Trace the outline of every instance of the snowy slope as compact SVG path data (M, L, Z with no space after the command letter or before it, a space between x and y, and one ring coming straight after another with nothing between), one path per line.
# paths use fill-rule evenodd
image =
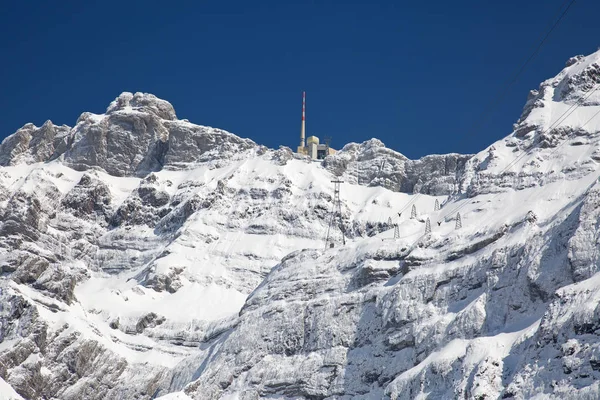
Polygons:
M6 400L22 400L23 398L16 392L15 392L13 388L2 379L0 377L0 398Z
M170 399L343 398L598 398L600 375L597 316L599 190L600 98L594 82L600 82L599 53L571 59L565 69L532 92L513 133L474 156L451 154L409 160L374 138L361 144L349 144L322 162L314 162L283 147L274 151L224 131L178 120L171 104L148 94L122 93L103 114L83 113L73 128L27 125L0 144L0 391L9 393L6 383L23 398L99 399L160 398ZM326 250L324 244L333 191L331 180L342 177L342 215L348 241ZM454 229L460 212L462 229ZM433 233L424 234L428 219ZM394 240L394 223L400 237Z
M203 366L200 377L184 389L193 398L213 398L251 393L255 396L379 398L477 398L482 394L494 399L511 392L518 398L530 398L534 393L546 391L552 379L563 378L565 389L555 398L567 398L565 392L581 399L567 379L558 360L560 373L544 377L529 373L536 359L546 360L535 351L540 325L552 333L557 325L545 321L555 290L571 283L573 273L568 256L573 242L582 240L581 234L572 234L591 216L579 209L581 200L596 191L597 172L583 181L551 184L547 192L533 198L528 190L497 197L489 202L491 196L481 196L480 202L464 208L463 229L456 231L452 223L444 224L428 237L422 237L422 223L416 237L397 240L365 239L340 249L323 252L308 250L292 254L274 270L245 303L238 325L227 335L217 339L201 352L175 369L177 382L190 380L199 365ZM548 203L553 207L538 208L535 221L526 211ZM598 379L597 373L588 365L588 383ZM577 364L585 367L594 351L588 347L586 357ZM557 201L555 191L569 192L570 196ZM523 348L534 353L531 357L522 357ZM526 391L519 380L531 381ZM438 219L440 213L429 213L429 218ZM587 388L589 392L597 396L597 388ZM577 337L567 330L565 338ZM512 208L519 211L501 214ZM587 337L585 343L598 340ZM400 226L411 225L409 219Z
M598 54L574 60L557 77L541 84L512 134L469 160L459 191L440 211L426 213L433 223L433 234L389 242L374 238L353 243L343 250L307 251L292 254L277 266L246 302L236 327L176 368L171 391L192 380L183 390L194 398L254 398L258 397L315 398L557 398L599 398L598 338L596 289L599 194L597 156L599 145L600 119L594 119L600 109L594 98L596 88L578 74L591 75L598 83ZM455 231L453 222L460 211L463 228ZM403 230L415 222L405 219L399 223ZM378 235L390 238L390 231Z

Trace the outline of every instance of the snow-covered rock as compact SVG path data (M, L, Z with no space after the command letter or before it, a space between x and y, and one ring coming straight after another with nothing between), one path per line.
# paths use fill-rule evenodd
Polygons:
M599 192L600 98L594 90L598 77L600 53L570 59L564 70L531 93L513 133L476 155L435 155L412 161L375 139L347 145L320 163L292 153L289 148L269 149L227 132L179 120L171 104L146 93L122 93L103 114L83 113L73 128L27 125L3 141L0 152L0 398L127 399L389 398L393 399L516 398L592 399L600 397L599 308ZM338 228L329 232L336 245L324 248L334 198L331 180L340 178L345 245ZM458 213L463 227L455 229Z
M0 146L0 166L14 165L24 163L32 163L49 160L54 158L64 150L64 143L67 135L71 128L65 125L59 127L54 125L49 119L39 128L29 122L12 135L6 138Z
M521 116L515 125L513 133L497 142L468 161L462 178L461 191L472 197L481 194L503 191L508 188L517 189L542 186L548 183L565 179L576 180L595 171L595 165L599 159L595 136L600 124L600 119L596 118L600 103L600 91L597 86L600 81L600 54L597 52L587 57L580 56L570 59L565 68L555 77L541 83L539 89L531 91Z
M346 145L338 152L324 161L324 166L335 175L342 176L350 182L373 186L382 186L394 191L400 191L410 193L422 193L439 196L457 193L459 180L464 170L465 164L472 156L455 154L426 156L418 160L410 160L401 154L387 147L378 139L371 139L361 144L351 143Z

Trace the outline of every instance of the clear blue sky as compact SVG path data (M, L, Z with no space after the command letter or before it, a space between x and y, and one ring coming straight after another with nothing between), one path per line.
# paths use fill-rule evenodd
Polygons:
M82 111L103 112L111 100L124 91L150 92L173 103L179 118L186 118L195 123L222 128L270 147L298 145L302 90L307 91L307 134L332 137L333 147L375 137L413 159L430 153L475 152L509 133L524 104L528 91L558 72L571 55L592 53L600 46L600 1L578 0L534 60L481 130L469 133L469 128L539 41L564 0L451 1L433 0L420 2L386 1L164 1L83 2L66 0L53 2L5 1L0 6L0 42L2 58L0 62L0 137L5 137L29 121L39 125L49 118L55 123L73 126Z

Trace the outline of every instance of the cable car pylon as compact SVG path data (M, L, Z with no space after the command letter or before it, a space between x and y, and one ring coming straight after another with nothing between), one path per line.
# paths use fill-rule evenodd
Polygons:
M333 201L332 210L330 214L329 224L326 239L325 248L333 248L335 245L335 241L333 237L333 231L338 227L341 233L342 244L345 245L345 229L343 223L341 208L340 191L340 186L343 181L339 180L333 180L332 183L334 183L334 197Z

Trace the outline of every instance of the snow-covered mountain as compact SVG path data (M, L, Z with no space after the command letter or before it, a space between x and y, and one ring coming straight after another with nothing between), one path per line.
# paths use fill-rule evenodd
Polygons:
M122 93L102 114L83 113L73 128L46 123L39 128L29 123L2 142L0 152L0 397L36 399L175 399L478 398L598 398L600 394L600 346L598 252L600 205L600 115L600 53L570 59L565 69L531 93L513 133L476 155L435 155L412 161L375 139L348 146L319 163L292 153L289 148L270 149L230 133L177 119L172 105L149 94ZM342 212L348 240L326 250L324 244L333 197L333 178L342 178ZM454 229L459 212L463 228ZM433 232L424 234L428 219Z

